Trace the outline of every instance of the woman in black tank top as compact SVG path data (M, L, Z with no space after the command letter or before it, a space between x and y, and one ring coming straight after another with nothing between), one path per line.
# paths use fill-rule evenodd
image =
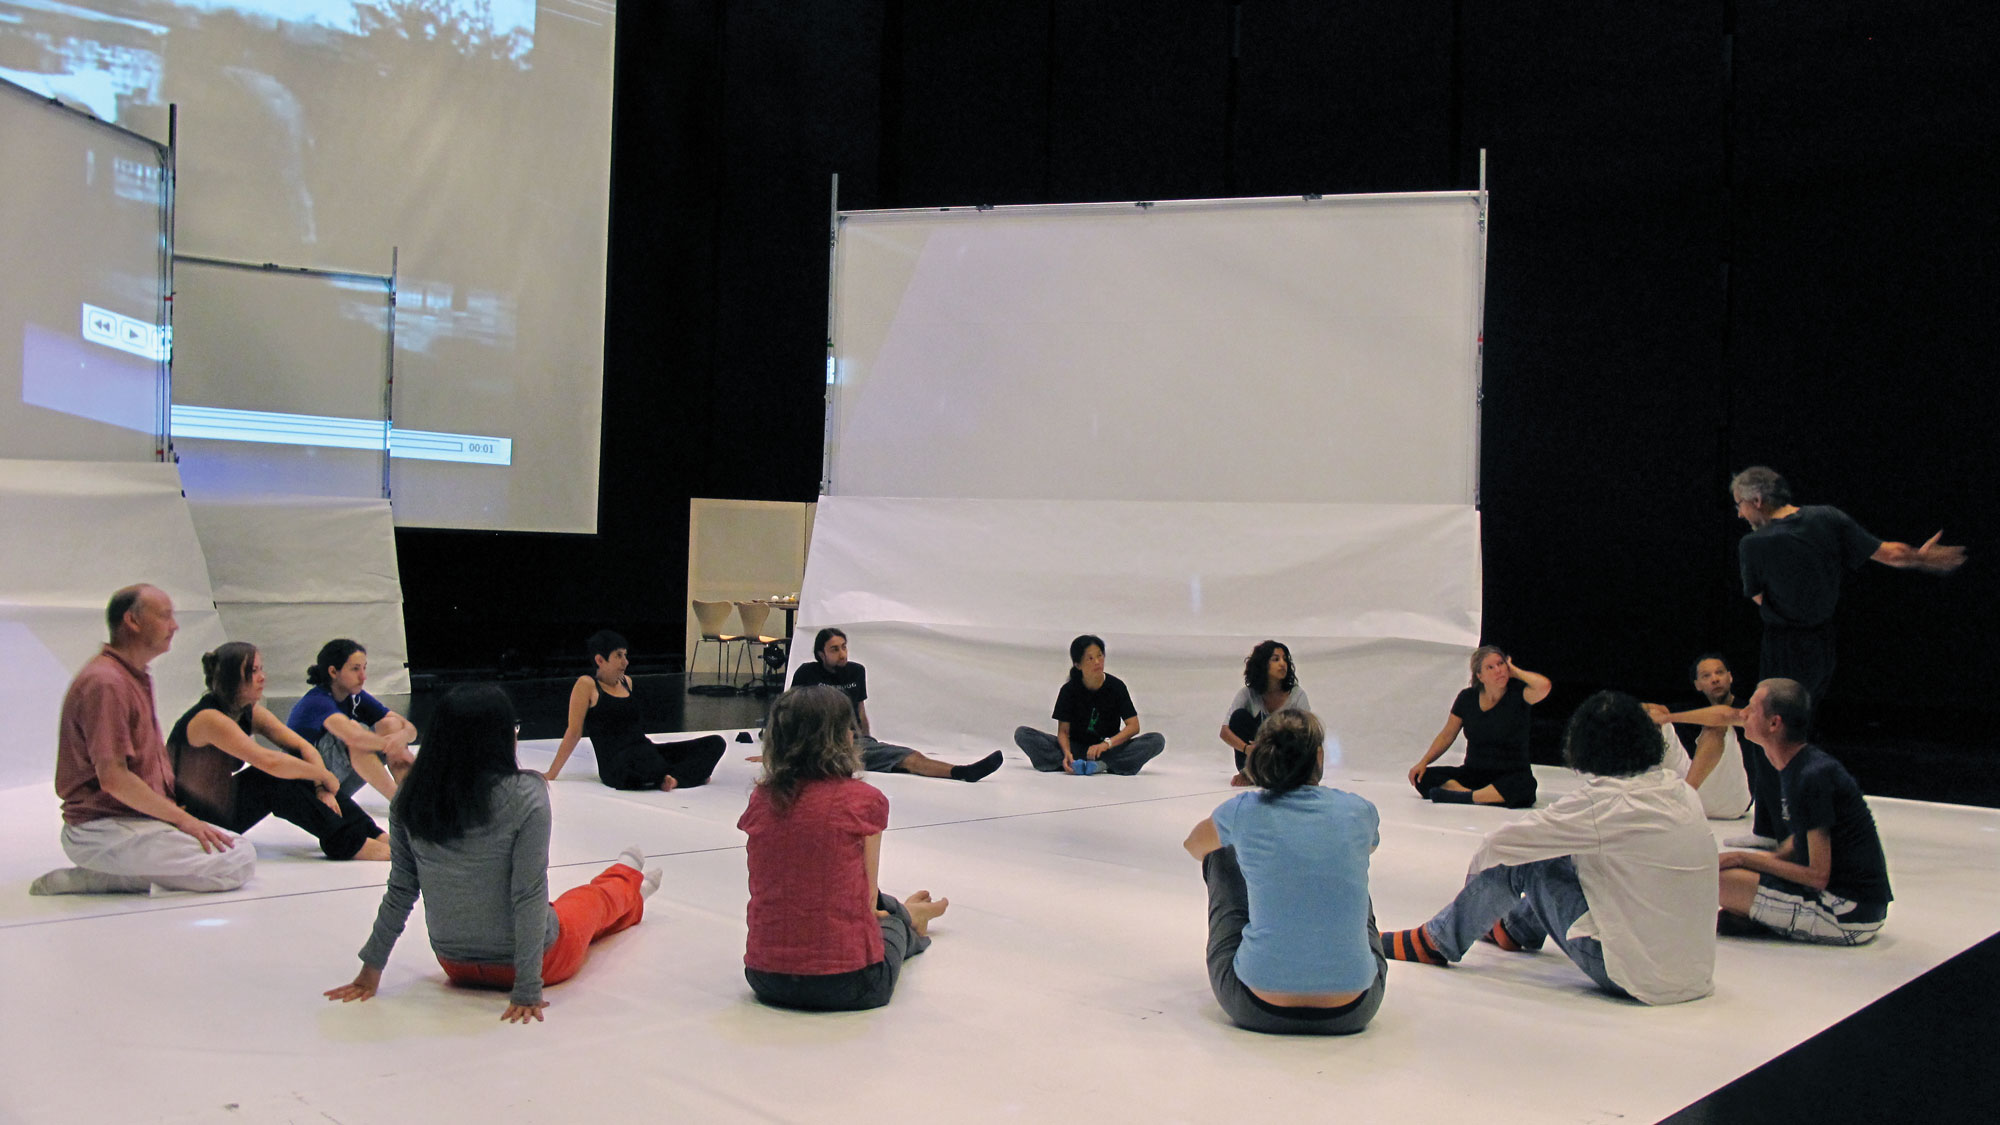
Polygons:
M543 775L549 782L557 779L581 738L588 737L597 758L601 783L616 789L668 791L705 784L726 748L725 740L715 735L679 742L657 743L645 736L642 710L628 675L627 641L608 629L592 636L586 644L595 666L592 674L579 677L572 688L566 729L551 766Z

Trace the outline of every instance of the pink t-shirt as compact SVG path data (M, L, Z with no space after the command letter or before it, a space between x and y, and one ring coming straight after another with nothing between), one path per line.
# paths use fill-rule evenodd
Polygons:
M102 817L146 817L105 792L99 781L99 764L117 760L155 792L174 800L174 776L158 724L150 676L106 646L76 675L65 695L59 723L55 789L62 802L62 816L66 824L81 824Z
M737 827L749 835L747 851L749 880L747 967L766 972L802 975L829 975L855 971L884 960L883 938L873 907L864 856L864 840L885 830L888 819L888 798L860 779L844 778L806 782L789 811L777 813L766 786L756 787Z

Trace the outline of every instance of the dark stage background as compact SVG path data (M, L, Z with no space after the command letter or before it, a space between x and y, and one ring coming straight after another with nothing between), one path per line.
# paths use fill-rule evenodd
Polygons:
M640 659L671 664L682 645L688 498L814 499L820 466L830 173L847 208L1450 189L1476 186L1478 150L1488 149L1492 203L1482 455L1487 637L1561 684L1560 705L1600 685L1674 694L1690 655L1721 647L1744 674L1755 665L1757 621L1734 583L1738 523L1725 492L1731 470L1765 462L1788 474L1801 501L1839 504L1879 535L1918 542L1941 526L1974 560L1946 582L1872 567L1848 586L1829 729L1985 748L1999 714L1993 349L1999 85L1991 0L1899 5L1757 1L1627 4L1410 0L932 4L887 0L658 0L620 5L600 530L593 538L406 530L398 534L412 665L419 673L576 671L582 637L608 623L627 632ZM1188 456L1240 456L1241 434Z

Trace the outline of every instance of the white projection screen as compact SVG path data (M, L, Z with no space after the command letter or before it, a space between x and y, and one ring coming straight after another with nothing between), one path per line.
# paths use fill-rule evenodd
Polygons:
M156 461L166 435L166 381L167 205L164 150L152 142L47 102L14 85L0 84L0 456L19 459L106 461Z
M1474 503L1476 484L1476 404L1483 267L1482 194L1458 193L852 213L841 216L836 252L835 345L830 374L827 493L834 495L1165 500Z
M1476 441L1485 194L1467 193L859 213L838 218L825 489L813 530L793 664L811 659L809 637L822 625L847 629L852 656L869 667L869 715L878 738L951 753L1009 749L1014 726L1054 727L1048 711L1067 670L1069 638L1090 632L1109 642L1109 669L1129 683L1145 726L1168 736L1160 768L1226 776L1234 767L1218 736L1250 648L1267 636L1289 644L1316 709L1343 743L1346 770L1402 771L1437 731L1480 635L1481 599Z
M396 277L394 427L420 436L396 449L391 472L397 522L404 525L576 532L594 532L602 371L614 3L603 0L0 0L0 77L165 142L170 104L178 107L174 250L211 259ZM270 388L264 370L239 371L246 399ZM338 424L301 406L275 409ZM329 365L330 380L351 375Z

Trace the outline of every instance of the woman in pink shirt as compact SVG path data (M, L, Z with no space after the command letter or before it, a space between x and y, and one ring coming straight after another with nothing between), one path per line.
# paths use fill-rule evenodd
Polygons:
M764 772L737 827L748 834L749 903L745 977L760 1001L774 1006L808 1010L858 1010L884 1006L890 1000L903 960L929 948L928 924L947 909L948 901L920 889L901 902L877 889L881 835L888 821L888 800L880 791L855 776L863 766L854 740L855 714L845 695L831 687L813 686L789 690L774 704L762 738Z

